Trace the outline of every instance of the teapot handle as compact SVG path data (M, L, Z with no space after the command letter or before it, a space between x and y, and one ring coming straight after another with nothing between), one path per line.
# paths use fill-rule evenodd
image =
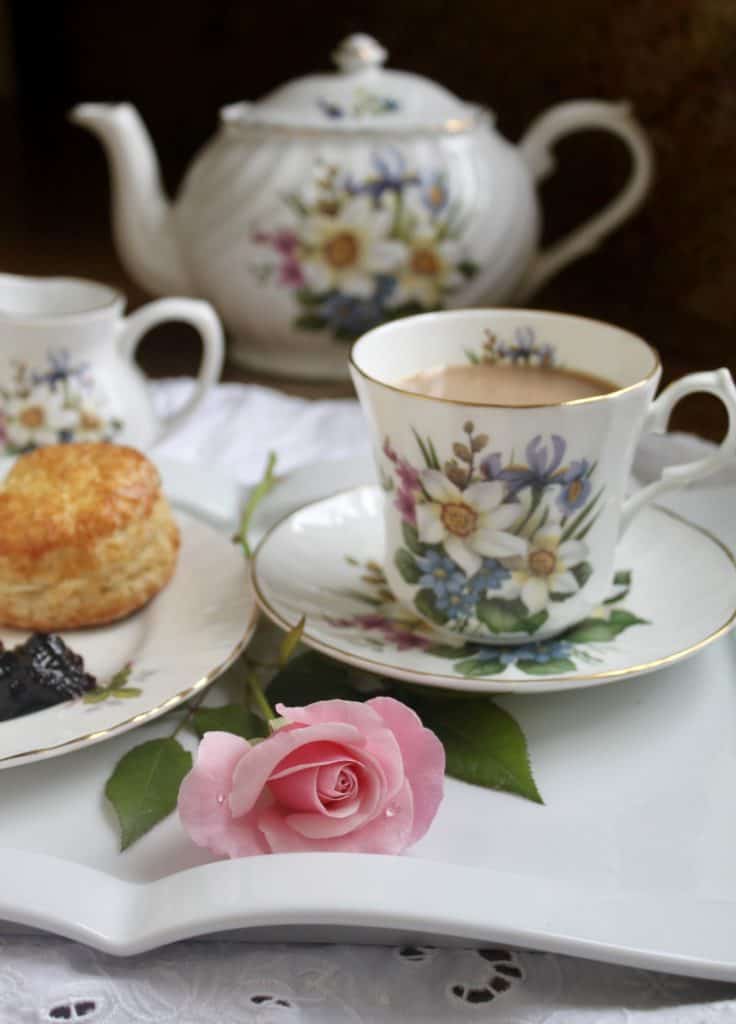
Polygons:
M539 253L515 296L516 301L525 299L569 263L596 248L605 236L626 220L642 202L650 187L653 171L653 158L651 146L643 130L632 114L628 104L589 100L579 100L559 104L539 116L529 127L520 144L520 149L536 181L544 180L556 167L551 148L559 139L573 132L584 130L606 130L618 136L628 146L633 164L628 180L621 192L600 211L563 238Z
M156 443L162 440L179 427L198 409L208 392L219 380L224 358L224 342L221 324L212 306L205 301L178 297L162 299L148 303L124 320L118 346L124 358L132 362L139 342L145 333L158 324L167 321L178 321L188 323L196 329L202 341L203 352L194 392L182 408L167 416L160 419L158 436L153 439Z

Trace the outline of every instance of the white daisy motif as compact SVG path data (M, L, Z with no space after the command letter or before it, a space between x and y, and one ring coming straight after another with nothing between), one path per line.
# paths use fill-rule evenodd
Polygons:
M578 581L570 570L584 561L588 554L588 547L584 542L576 540L562 540L562 528L554 522L541 527L530 539L528 550L523 557L506 563L512 575L507 584L507 594L511 597L520 597L530 614L535 614L545 609L553 595L571 595L579 589Z
M8 399L5 408L7 441L11 446L22 449L35 445L53 444L60 440L59 433L63 431L73 429L78 418L75 411L66 407L61 393L31 393L23 397L13 396Z
M101 415L100 411L90 404L84 404L77 411L78 417L74 433L74 440L94 442L109 438L114 432L114 427Z
M302 269L308 285L315 293L324 293L333 290L360 298L369 298L375 289L374 275L391 272L406 259L406 245L388 237L392 223L391 210L375 206L369 197L357 197L349 201L333 216L317 213L306 219L301 237L302 247Z
M420 231L409 242L406 260L398 273L397 285L391 296L391 304L399 305L409 302L416 302L425 307L435 307L441 303L444 294L457 288L465 280L457 267L462 257L461 246L456 242L448 240L439 241L429 232L424 234Z
M447 554L468 576L474 575L481 567L483 557L505 558L525 555L528 541L505 531L518 517L518 508L512 503L504 504L505 486L501 481L473 483L463 491L438 470L426 470L421 473L421 485L431 500L418 505L416 510L418 536L421 541L429 544L442 543Z

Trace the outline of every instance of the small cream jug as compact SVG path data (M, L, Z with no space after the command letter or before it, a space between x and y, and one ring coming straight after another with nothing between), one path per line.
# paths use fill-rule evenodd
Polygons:
M82 441L114 441L145 449L177 428L196 411L208 391L220 376L224 350L222 330L217 316L207 302L175 297L151 303L126 318L123 314L125 298L110 286L82 279L58 277L36 278L0 273L0 454L15 455L47 444ZM183 408L164 420L156 417L143 377L134 360L135 349L143 334L158 323L172 320L190 323L202 338L203 354L195 392Z

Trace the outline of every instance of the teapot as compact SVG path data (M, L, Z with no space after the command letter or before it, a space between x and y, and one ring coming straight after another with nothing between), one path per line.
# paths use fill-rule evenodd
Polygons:
M111 163L114 238L123 264L136 282L155 295L180 294L209 299L224 320L235 361L257 371L299 377L345 379L349 343L376 324L406 315L445 308L520 303L568 263L591 250L640 205L653 177L651 147L627 104L585 100L559 103L535 119L516 148L495 131L493 115L422 76L384 68L387 51L372 37L356 33L342 42L334 54L337 72L309 75L287 83L258 101L233 103L220 110L220 130L195 158L173 206L165 196L152 143L140 116L131 104L85 103L74 107L70 118L100 136ZM534 186L555 168L551 148L564 135L589 128L614 132L631 150L631 172L620 194L568 236L539 251L540 214Z

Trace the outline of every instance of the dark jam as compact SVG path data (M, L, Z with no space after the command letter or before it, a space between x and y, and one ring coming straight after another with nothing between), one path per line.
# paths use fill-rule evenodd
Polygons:
M97 683L93 676L85 672L83 659L69 648L58 635L35 633L22 644L11 650L3 650L0 654L0 722L52 706L77 697L94 689Z

